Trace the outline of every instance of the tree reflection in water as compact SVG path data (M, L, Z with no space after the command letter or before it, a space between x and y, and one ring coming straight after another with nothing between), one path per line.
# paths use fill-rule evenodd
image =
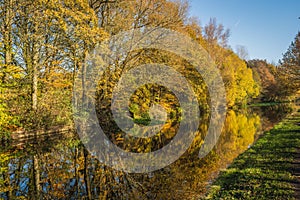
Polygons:
M177 199L182 198L186 199L198 197L205 192L206 187L222 168L226 168L233 160L253 143L257 134L265 124L269 125L277 122L290 110L289 106L277 106L277 107L247 110L237 112L232 110L228 111L224 128L217 144L212 152L203 159L198 159L198 153L207 125L207 119L204 118L199 128L199 132L189 150L178 160L169 166L154 172L142 174L130 174L115 170L103 165L84 148L77 137L72 134L51 136L40 138L34 138L24 141L12 142L1 147L0 166L0 198L9 199L76 199L93 199L97 198L104 199ZM174 124L170 129L176 129Z

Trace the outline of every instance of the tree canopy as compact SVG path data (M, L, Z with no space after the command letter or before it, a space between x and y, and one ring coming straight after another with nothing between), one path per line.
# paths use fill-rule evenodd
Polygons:
M244 52L238 52L242 58L235 53L228 44L230 33L222 24L218 24L216 19L211 19L207 25L201 26L198 19L188 17L188 1L148 0L114 0L110 1L94 0L65 0L33 1L0 0L0 6L1 10L0 15L0 85L0 121L1 129L9 132L21 129L32 129L45 128L60 125L72 125L72 94L75 77L78 72L86 73L85 59L95 46L121 32L137 28L160 27L174 30L186 35L198 43L207 51L222 75L226 90L227 106L232 107L246 104L258 96L260 92L265 93L269 89L260 89L272 86L255 77L263 78L262 71L252 66L259 63L246 64ZM106 69L102 80L100 80L97 95L99 102L99 111L109 110L112 91L125 69L144 63L158 63L170 65L185 76L189 81L196 93L201 109L205 110L209 109L207 102L209 98L207 87L201 76L183 59L169 52L165 52L155 49L144 50L132 52L124 60L121 54L114 66ZM132 117L140 117L147 113L153 99L160 99L162 104L176 115L176 97L165 88L157 85L147 85L140 88L141 91L133 95L132 102L135 112ZM275 73L277 78L274 84L279 81L287 83L281 91L291 94L299 88L299 34L298 34Z

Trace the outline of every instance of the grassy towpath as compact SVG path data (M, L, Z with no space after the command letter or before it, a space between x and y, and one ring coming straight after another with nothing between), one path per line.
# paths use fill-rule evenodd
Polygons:
M209 191L204 199L255 199L259 200L268 199L276 199L280 200L291 199L300 199L300 115L300 111L299 107L297 112L292 114L261 137L257 141L254 145L236 159L229 168L221 172L219 176L212 185Z

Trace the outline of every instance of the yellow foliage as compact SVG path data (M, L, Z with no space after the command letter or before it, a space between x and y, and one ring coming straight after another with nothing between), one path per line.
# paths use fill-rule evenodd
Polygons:
M259 94L259 89L258 84L254 81L251 69L247 67L245 61L241 60L237 55L232 52L228 50L229 55L225 59L222 65L222 69L221 69L226 88L227 101L229 106L232 106L237 103L245 103L251 98L257 97Z

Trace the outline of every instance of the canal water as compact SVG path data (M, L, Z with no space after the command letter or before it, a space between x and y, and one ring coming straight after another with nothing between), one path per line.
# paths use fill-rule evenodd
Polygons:
M224 169L240 154L250 147L261 134L272 127L293 110L290 104L259 107L252 107L238 111L228 110L223 130L213 150L206 157L199 159L198 155L209 121L204 117L200 125L194 141L188 150L177 161L162 169L147 173L127 173L115 170L104 165L95 158L92 153L85 149L76 133L46 135L38 137L32 137L25 140L11 141L3 144L0 148L0 198L7 199L196 199L205 193L207 188L220 171ZM144 141L127 141L118 138L118 133L108 133L115 144L126 149L126 143L130 143L129 151L138 152L149 151L148 143ZM166 128L165 133L171 133L167 136L161 137L154 150L159 148L175 136L170 131L176 133L176 123ZM113 130L108 127L106 131Z

